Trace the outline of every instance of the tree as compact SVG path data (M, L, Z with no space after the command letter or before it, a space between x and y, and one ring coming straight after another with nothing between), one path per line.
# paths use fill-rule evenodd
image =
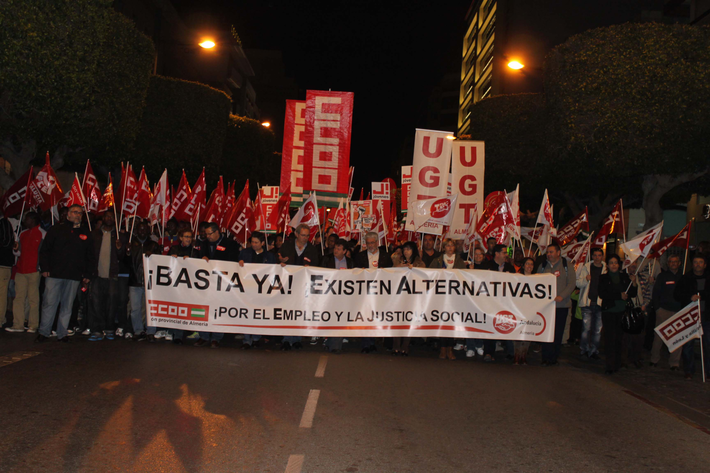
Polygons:
M129 152L136 135L154 56L154 49L151 40L138 31L131 22L112 9L110 0L80 0L48 2L44 0L3 0L0 4L0 154L12 167L12 174L0 173L0 185L6 188L27 169L31 161L47 149L54 150L53 166L60 167L68 153L82 149L107 154L111 157Z
M135 153L135 162L144 166L151 182L159 178L166 167L169 175L179 177L183 168L191 180L196 179L204 166L208 182L217 182L231 104L229 96L221 91L199 83L153 75L150 80L140 131L136 140Z
M566 154L581 156L586 169L593 169L598 174L623 179L628 187L641 187L647 228L656 224L662 219L661 198L676 186L694 181L709 172L710 137L710 28L646 23L642 24L627 24L591 30L571 38L550 53L545 66L545 85L549 108L556 121L556 135L562 139Z
M222 174L226 181L236 179L236 192L239 193L247 178L250 180L250 190L256 191L257 186L279 185L280 177L281 154L274 151L275 145L274 133L269 129L261 125L259 121L235 115L230 115L222 154L221 165Z

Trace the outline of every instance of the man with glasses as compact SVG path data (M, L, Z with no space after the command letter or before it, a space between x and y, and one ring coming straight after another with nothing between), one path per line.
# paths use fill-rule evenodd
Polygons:
M39 254L40 271L45 278L45 288L43 298L41 319L39 333L36 342L44 342L50 337L58 306L60 307L57 327L57 337L59 342L68 342L67 327L71 317L73 303L81 282L87 285L95 263L92 241L88 227L82 224L82 207L78 205L73 205L68 208L67 219L67 224L54 226L47 232Z
M310 229L308 225L301 224L296 227L295 231L296 239L290 239L282 244L278 254L279 260L282 266L288 265L307 266L319 266L320 260L320 250L313 245L309 243ZM301 341L303 337L297 336L284 336L282 342L281 351L287 351L293 348L298 349L302 348Z

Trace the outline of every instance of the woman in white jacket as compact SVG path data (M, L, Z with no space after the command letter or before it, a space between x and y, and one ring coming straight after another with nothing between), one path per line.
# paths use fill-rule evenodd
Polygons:
M591 252L592 261L578 266L576 284L580 291L578 304L581 309L583 321L583 329L580 342L581 356L599 360L599 349L602 327L601 306L598 300L598 284L600 276L608 271L603 258L603 251L599 248L593 248Z

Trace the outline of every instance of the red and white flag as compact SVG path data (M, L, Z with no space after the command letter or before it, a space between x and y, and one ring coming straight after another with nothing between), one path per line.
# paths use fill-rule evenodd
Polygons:
M305 140L304 136L306 128L306 101L286 100L286 104L283 141L280 186L283 189L290 187L293 198L291 201L297 206L301 203L303 198L304 164Z
M586 262L587 256L590 250L591 246L591 234L585 241L579 242L573 242L569 244L561 249L561 255L566 258L570 260L575 265Z
M138 182L131 165L129 163L124 170L123 168L121 187L122 187L121 198L122 207L121 208L121 213L130 216L136 213Z
M85 203L80 184L78 178L78 176L75 172L75 177L70 191L68 200L66 204L67 207L74 205L79 205L84 207Z
M97 213L101 197L100 189L96 177L88 159L87 161L84 176L83 175L82 189L86 202L87 211L91 213Z
M47 151L45 164L38 173L33 182L34 186L39 192L41 199L35 199L39 202L39 206L42 211L48 211L59 202L64 195L56 175L50 164L49 154Z
M477 239L480 240L480 238L476 230L478 221L478 210L477 205L470 210L469 221L466 227L464 242L464 247L469 248L473 245Z
M666 345L671 353L682 347L688 341L696 338L700 338L702 334L701 315L699 301L692 302L667 320L655 327L655 332Z
M659 258L671 247L683 247L687 250L689 246L691 223L690 221L679 233L671 237L665 239L653 245L652 249L648 256L650 258Z
M148 218L150 213L151 203L153 196L144 168L143 168L139 177L135 196L130 201L134 207L135 214L141 218Z
M543 201L542 201L540 209L536 223L536 225L547 225L551 227L554 227L552 213L548 196L547 188L544 193Z
M111 174L109 172L108 177L108 184L102 196L98 209L98 213L101 214L107 211L115 206L115 199L113 190L113 186Z
M446 226L451 224L454 214L458 194L430 199L418 200L410 203L411 207L410 212L413 219L415 231L419 231L422 226L427 223Z
M291 202L290 184L287 184L284 191L279 198L274 208L267 217L267 220L269 228L278 232L282 232L288 226L289 210Z
M242 245L242 247L246 247L250 237L256 226L254 218L253 210L249 193L249 182L247 179L245 186L236 202L232 215L229 220L228 229L234 239Z
M505 192L500 191L496 191L489 194L484 201L484 208L478 223L476 231L483 241L487 241L490 238L494 238L500 244L507 244L509 237L507 228L511 221L511 214Z
M182 213L176 216L177 220L189 221L193 223L193 226L197 224L199 220L204 220L204 216L206 207L206 185L205 174L204 169L193 186L191 196L188 203L183 210Z
M22 212L23 204L27 208L29 208L25 199L31 199L31 197L28 193L28 188L33 176L32 166L9 188L3 196L3 214L7 217L13 216Z
M572 219L572 220L562 227L557 233L557 238L560 245L565 246L574 240L582 229L588 232L589 230L589 221L587 208L585 206L585 210Z
M333 221L333 225L334 231L338 237L342 238L346 238L349 233L347 226L347 214L346 210L343 206L343 199L341 199L338 207L335 213Z
M515 191L506 194L511 216L511 222L507 224L507 230L509 235L517 240L521 240L520 220L519 199L519 184L518 184Z
M236 203L235 188L235 181L228 185L227 193L226 193L223 206L224 208L222 215L222 219L220 223L220 227L224 233L227 229L228 221L231 216L233 210Z
M622 200L620 199L617 203L609 216L605 220L596 238L593 243L592 247L602 247L606 242L608 235L619 232L622 221Z
M176 191L172 197L171 210L172 216L179 220L183 215L185 207L189 204L191 194L191 190L184 171L183 169L181 178Z
M169 186L168 181L167 170L164 170L160 180L156 183L150 205L150 211L148 217L152 226L160 222L161 222L162 211L168 202L168 192Z
M215 222L220 225L223 217L223 204L225 196L225 189L224 189L222 176L220 176L217 187L213 191L208 202L206 211L204 221L209 222Z
M624 263L623 268L627 267L640 257L644 258L649 254L654 243L661 235L663 224L663 220L662 222L651 228L643 232L634 238L621 244L620 247L625 254L626 257Z
M312 193L299 209L291 220L289 224L292 228L296 228L300 224L305 224L312 228L313 227L318 227L320 224L317 201L316 194Z

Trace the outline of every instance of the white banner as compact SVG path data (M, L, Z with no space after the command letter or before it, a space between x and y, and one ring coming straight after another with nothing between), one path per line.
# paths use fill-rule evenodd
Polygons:
M409 202L446 196L451 157L452 140L448 138L453 136L451 132L416 129L414 147L412 181ZM441 225L427 224L416 231L440 235L443 229ZM411 231L415 231L413 219L408 214L405 229Z
M684 308L655 328L655 332L666 345L670 353L682 347L685 343L702 335L702 329L700 321L700 308L698 302L692 302Z
M154 256L144 259L149 326L213 332L276 335L375 337L406 336L479 338L552 342L554 334L556 284L554 276L549 274L531 276L478 270L443 270L406 268L337 270L308 267L250 264L240 267L238 263Z
M452 152L452 194L458 194L454 216L447 236L457 240L464 239L471 212L476 204L482 209L484 198L485 148L483 141L454 141Z

